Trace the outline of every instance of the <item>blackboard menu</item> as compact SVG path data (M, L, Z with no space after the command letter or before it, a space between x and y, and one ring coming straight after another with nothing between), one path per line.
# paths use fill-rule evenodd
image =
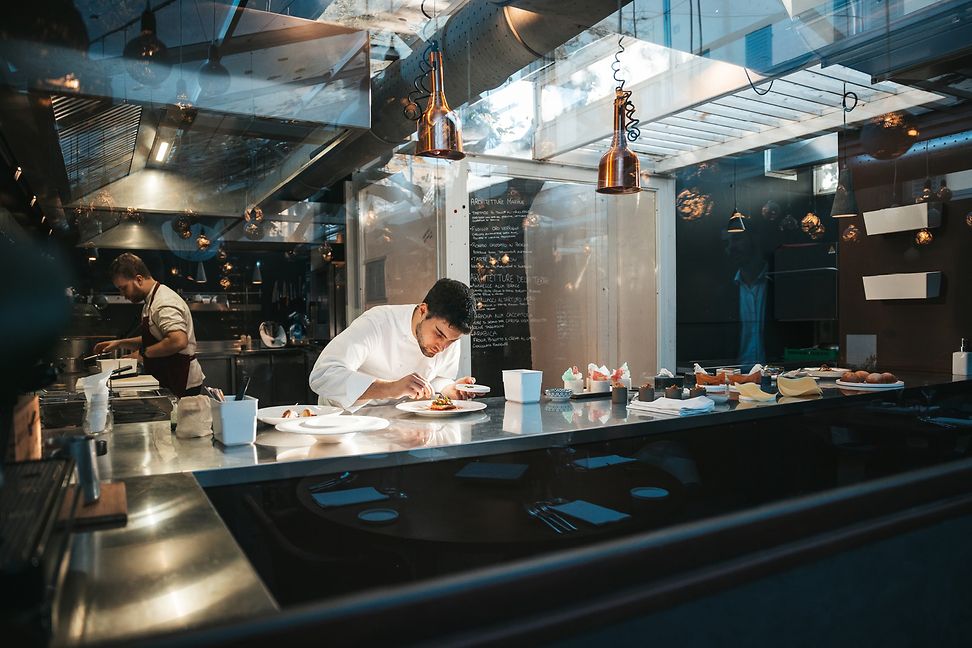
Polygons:
M531 368L531 340L529 316L527 275L524 254L524 229L530 226L530 207L543 182L523 179L510 179L470 194L470 282L477 300L477 319L471 338L471 357L472 371L478 382L492 387L494 395L502 394L502 369Z

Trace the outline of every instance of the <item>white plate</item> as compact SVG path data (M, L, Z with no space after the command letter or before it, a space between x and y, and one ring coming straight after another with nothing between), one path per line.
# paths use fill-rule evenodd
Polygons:
M704 385L705 390L707 394L710 393L725 393L727 389L727 385L722 384L720 385Z
M404 402L396 405L396 409L411 413L427 416L446 416L463 414L484 409L488 406L485 403L473 401L452 401L457 409L444 411L430 410L431 400L423 400L419 401Z
M276 426L277 431L320 436L330 436L341 435L354 432L380 430L389 426L389 420L381 418L368 416L348 415L342 416L317 417L281 423Z
M869 383L848 383L838 379L835 384L845 389L874 390L899 389L904 387L904 382L900 380L894 383L881 383L877 384Z
M461 383L455 385L455 389L458 391L481 395L489 393L492 389L486 385L474 384L465 384Z
M291 406L279 406L267 407L258 409L257 414L258 420L269 425L277 425L281 423L297 421L301 418L305 420L319 416L334 416L342 413L344 410L338 407L313 405L295 405ZM310 409L315 415L315 417L299 417L295 416L284 418L281 415L288 409L299 414L305 409Z
M838 368L832 368L828 370L822 370L818 367L808 367L803 369L809 376L814 377L831 379L834 378L839 378L848 371L848 369Z

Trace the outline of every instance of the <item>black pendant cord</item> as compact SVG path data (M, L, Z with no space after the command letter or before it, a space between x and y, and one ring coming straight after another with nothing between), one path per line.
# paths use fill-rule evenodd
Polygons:
M435 39L431 39L425 49L419 63L419 72L413 80L413 90L409 92L404 110L405 117L413 121L418 121L424 111L419 102L431 97L431 89L427 87L426 80L435 68L428 63L430 55L439 51L439 42ZM422 0L420 10L429 22L434 20L434 16L428 14L425 8L425 0Z
M841 105L842 107L842 113L843 127L842 132L845 141L842 146L842 155L844 169L847 165L846 144L847 114L857 107L859 100L858 95L851 91L846 90L846 81L843 85L844 92L843 92ZM849 105L847 99L853 98L853 103Z
M733 205L734 205L732 214L734 215L738 210L737 196L736 189L736 161L737 160L733 159L733 180L732 184L733 194Z
M616 88L622 95L626 119L625 137L630 141L636 141L640 136L641 132L638 126L640 120L635 117L635 113L636 107L630 98L633 92L624 89L625 81L621 74L621 65L620 56L625 50L623 43L623 30L621 6L620 0L618 2L618 21L619 25L618 30L619 37L618 42L618 49L615 54L611 67L613 72L613 77L617 85Z

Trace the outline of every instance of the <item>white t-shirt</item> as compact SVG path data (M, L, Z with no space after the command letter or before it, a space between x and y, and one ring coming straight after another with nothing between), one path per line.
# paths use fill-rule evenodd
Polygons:
M196 339L194 333L192 317L187 303L174 290L160 283L153 297L147 297L143 308L142 317L149 317L149 331L157 339L161 340L171 331L184 331L188 338L188 346L178 353L185 355L196 355ZM203 383L204 375L199 362L194 358L190 363L186 389L196 387Z
M376 306L366 311L330 342L321 353L309 377L309 385L319 396L319 404L334 404L349 409L380 401L358 401L375 379L397 380L414 372L422 376L431 383L434 390L439 391L455 381L459 368L460 344L454 343L430 359L424 355L411 328L411 319L416 305Z

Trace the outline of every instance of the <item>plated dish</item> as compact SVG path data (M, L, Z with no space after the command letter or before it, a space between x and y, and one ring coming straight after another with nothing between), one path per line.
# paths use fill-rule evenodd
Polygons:
M898 389L903 388L905 384L901 380L891 383L860 383L848 382L838 379L835 384L846 389L855 389L865 391L877 390Z
M396 409L410 413L426 416L446 416L464 414L485 409L488 406L484 403L475 401L450 401L451 408L443 405L444 404L435 405L436 401L430 400L419 400L400 403L396 405Z
M825 364L818 367L808 367L801 369L804 371L810 376L819 378L834 379L839 378L849 369L843 368L831 367Z
M333 416L341 414L344 410L340 407L312 405L303 405L297 404L289 406L277 406L261 408L257 411L257 420L270 425L277 425L285 422L322 416Z

